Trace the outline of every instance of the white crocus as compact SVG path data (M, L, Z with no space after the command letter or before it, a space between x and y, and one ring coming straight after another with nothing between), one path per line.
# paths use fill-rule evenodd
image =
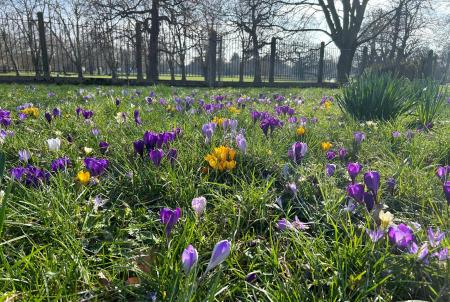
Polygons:
M58 138L54 138L52 139L48 139L47 142L48 146L50 151L59 151L60 149L61 144L61 140Z

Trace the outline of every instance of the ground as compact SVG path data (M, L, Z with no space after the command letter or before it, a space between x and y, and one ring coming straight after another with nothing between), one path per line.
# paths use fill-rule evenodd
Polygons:
M4 299L42 301L145 301L395 301L413 299L432 301L449 301L449 260L439 260L437 254L450 245L448 234L438 245L432 246L427 229L449 231L449 208L435 169L450 163L450 114L447 106L430 132L415 129L415 117L409 114L390 122L356 122L341 112L333 99L321 103L324 96L336 96L340 90L310 89L196 89L165 87L103 87L35 85L0 85L0 109L11 111L12 124L2 128L4 135L0 147L6 158L6 171L0 190L12 191L3 201L0 213L0 291ZM379 217L365 207L347 197L346 188L350 181L346 165L358 161L363 167L355 182L363 182L363 173L376 170L381 177L377 198L394 217L389 230L403 223L413 231L413 241L419 247L428 241L429 255L424 259L410 247L403 248L389 237L387 225L378 241L373 242L366 231L376 229ZM177 157L171 162L165 155L156 166L145 150L143 158L134 152L133 142L143 138L145 131L178 133L175 138L161 148L166 155L170 149L177 149ZM21 178L13 180L12 169L28 165L18 154L22 149L31 153L28 163L50 172L48 179L31 184ZM235 167L224 171L217 170L204 158L222 144L235 150ZM84 160L88 157L108 159L109 163L105 171L84 184L78 172L89 170ZM267 111L284 123L265 135L258 121L252 121L251 111ZM222 263L206 272L214 246L223 239L231 243L231 253ZM198 261L188 274L182 267L182 253L190 243L198 252ZM180 217L169 233L160 215L163 207L182 210ZM19 119L20 105L32 102L40 114L34 118L30 112L24 120ZM288 150L297 142L307 143L307 151L294 161ZM296 124L287 114L275 114L276 98L279 105L288 105L295 110ZM203 195L207 201L205 212L197 214L192 207L192 199ZM206 141L201 127L215 119L218 124L210 141ZM71 165L51 173L52 160L63 157L70 158ZM219 118L237 120L237 130L225 129ZM325 142L331 142L331 150L347 149L347 156L327 154ZM245 152L236 142L236 133L241 133L248 143ZM60 138L60 150L50 150L47 139ZM222 108L209 112L199 99L208 104L223 104ZM51 113L55 107L62 113L47 122L45 112ZM358 144L353 136L356 131L362 131L366 138ZM327 163L337 166L334 175L326 174ZM306 117L305 133L300 135L300 117ZM86 119L78 108L93 112L93 116ZM143 124L136 124L134 110L138 111ZM396 181L394 189L385 184L391 177ZM98 148L101 141L109 143L108 149ZM395 131L400 131L400 137L392 137ZM182 98L177 108L176 97Z

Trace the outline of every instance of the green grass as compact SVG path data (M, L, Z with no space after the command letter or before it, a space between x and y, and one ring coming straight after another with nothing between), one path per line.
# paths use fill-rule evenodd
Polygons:
M419 246L427 240L426 229L430 227L448 231L450 227L449 208L442 191L442 184L435 174L436 167L450 162L450 113L447 105L431 132L416 132L410 141L404 135L414 122L415 116L404 115L391 122L378 122L376 126L361 124L343 116L335 104L328 110L317 107L323 95L337 95L338 90L310 89L195 89L195 99L209 100L212 95L225 94L228 101L235 101L240 94L257 98L261 92L271 97L275 92L288 97L303 96L305 104L288 103L297 111L295 116L318 117L318 124L307 123L305 140L309 149L302 163L295 166L286 154L290 146L300 139L285 117L280 117L286 124L266 138L250 117L251 108L274 113L274 105L249 101L239 114L224 109L212 114L172 111L157 102L164 97L173 107L175 94L183 98L192 93L192 89L161 86L149 87L84 87L83 95L92 94L92 98L86 101L77 93L81 86L55 85L0 85L0 108L12 111L14 137L7 137L0 147L6 158L6 173L0 184L0 190L11 191L2 204L0 217L0 300L35 301L145 301L154 293L159 301L402 301L406 300L449 301L449 262L430 257L428 265L417 260L416 256L397 250L386 237L373 244L364 230L376 224L362 205L353 213L345 213L346 161L359 161L363 166L363 172L376 169L381 175L380 199L395 216L394 223L420 223L422 228L414 233ZM182 135L170 145L178 150L177 162L173 167L164 159L159 169L149 160L133 156L132 142L140 138L146 130L167 131L176 126L182 128ZM30 150L33 165L48 169L55 158L68 155L74 165L65 172L53 173L48 184L33 189L10 179L9 170L19 165L18 150ZM200 127L214 116L237 119L239 129L244 129L249 147L245 155L236 148L234 138L218 127L209 146L205 144ZM76 173L83 169L83 147L94 148L92 156L110 159L110 165L97 185L82 186L75 181ZM206 165L203 157L222 143L237 149L237 168L231 172L201 172ZM325 175L326 156L319 146L322 141L331 141L334 150L344 146L350 151L347 160L333 159L337 173L330 178ZM232 241L232 250L227 260L207 274L203 275L215 244L224 238ZM161 207L182 208L182 216L167 239L159 217ZM199 252L199 262L188 276L182 270L181 253L191 243ZM293 218L312 223L306 231L279 231L275 225L280 218ZM40 118L18 121L16 107L29 101L40 108ZM191 199L202 194L208 201L205 213L197 218L191 207ZM94 111L93 124L88 124L74 114L77 105ZM43 114L55 107L61 108L62 118L47 124ZM61 151L49 152L45 140L55 137L62 138ZM359 147L353 144L353 131L365 131L367 138ZM398 185L393 195L388 192L384 181L394 176ZM92 201L97 195L108 201L96 212ZM111 146L105 156L99 152L98 141L107 141ZM136 126L132 119L134 109L140 110L143 126ZM127 112L128 120L121 125L115 119L117 112ZM296 182L298 192L294 195L285 189L289 182ZM144 100L151 90L158 95L150 106ZM245 276L256 271L257 281L248 283ZM397 129L403 135L393 140L391 133ZM448 233L440 247L448 247L450 242ZM289 165L290 175L282 175L285 164ZM94 127L101 131L97 138L91 133ZM114 101L117 97L122 101L117 110ZM70 134L74 138L71 145L65 138ZM282 207L275 202L280 196ZM48 91L57 94L48 98ZM430 254L438 250L430 247Z

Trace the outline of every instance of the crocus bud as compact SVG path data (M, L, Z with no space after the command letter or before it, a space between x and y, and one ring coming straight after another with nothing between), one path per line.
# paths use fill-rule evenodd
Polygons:
M209 263L205 272L205 274L209 271L223 262L229 256L231 248L231 242L227 240L222 240L216 244L213 250Z
M196 249L191 245L190 245L183 251L182 256L182 264L187 275L189 273L193 266L197 263L198 259L198 253Z
M48 147L50 151L59 151L61 143L61 140L59 138L55 138L53 139L48 139L47 141Z
M205 209L206 207L207 201L205 197L201 196L199 197L197 197L192 200L192 207L196 213L197 215L201 215Z

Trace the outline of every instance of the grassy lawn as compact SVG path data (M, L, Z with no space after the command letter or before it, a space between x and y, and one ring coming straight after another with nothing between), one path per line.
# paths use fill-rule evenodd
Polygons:
M414 128L415 117L407 114L392 122L360 123L343 114L335 103L320 104L322 97L339 95L339 90L311 89L193 89L162 86L146 87L107 87L55 85L0 85L0 148L7 162L0 190L10 192L0 205L0 301L343 301L401 301L408 300L449 301L450 262L443 255L450 244L450 213L441 181L435 174L438 166L448 165L450 160L450 104L442 111L431 132L420 131ZM393 221L380 217L376 201L373 210L347 196L346 188L351 181L347 173L347 164L357 162L363 166L355 181L364 184L364 173L375 170L381 175L377 198L393 216ZM133 142L143 139L145 131L170 134L163 143L154 147L148 138L151 157L145 150L143 158L134 152ZM268 112L283 123L265 136L259 122L253 123L251 111ZM214 160L206 161L205 157L221 145L233 148L235 155L228 154L225 171L215 170ZM285 96L279 103L295 110L294 118L307 117L303 135L298 135L300 124L285 114L275 114L275 94ZM236 130L218 125L207 143L201 127L215 118L237 120ZM182 255L189 244L198 251L198 260L188 273L183 265ZM413 236L406 247L388 235L406 224ZM28 102L38 109L39 116L20 119L17 107ZM307 143L307 151L294 161L287 153L295 142ZM182 210L179 218L162 223L160 215L164 207ZM14 179L19 167L27 167L25 151L29 152L28 164L46 171L41 174L35 171ZM438 245L426 234L429 228L448 232ZM230 244L229 256L225 247L222 259L213 253L214 245L223 240ZM206 207L201 214L193 210L192 199L201 196L206 198ZM52 172L52 161L66 156L71 163ZM1 126L1 109L9 111L12 121L9 127ZM85 158L108 159L104 171L99 163L90 165ZM327 154L325 141L331 143L330 151L348 150L345 156ZM51 113L57 107L62 115L47 122L45 112ZM366 230L380 229L379 240L371 240ZM60 147L51 150L47 139L60 138ZM356 130L365 133L365 140L358 144L353 137ZM235 140L239 132L246 138L247 150ZM135 123L134 111L139 110L142 125ZM174 149L178 155L171 160L166 155ZM160 148L164 154L159 165L156 160ZM426 257L421 258L425 242L429 251ZM391 177L395 180L395 188L386 185ZM80 173L90 171L90 179L84 179ZM102 141L110 144L107 149L98 147ZM155 95L150 103L146 98L152 91ZM325 171L335 164L335 174ZM393 137L393 131L400 131L400 137Z

